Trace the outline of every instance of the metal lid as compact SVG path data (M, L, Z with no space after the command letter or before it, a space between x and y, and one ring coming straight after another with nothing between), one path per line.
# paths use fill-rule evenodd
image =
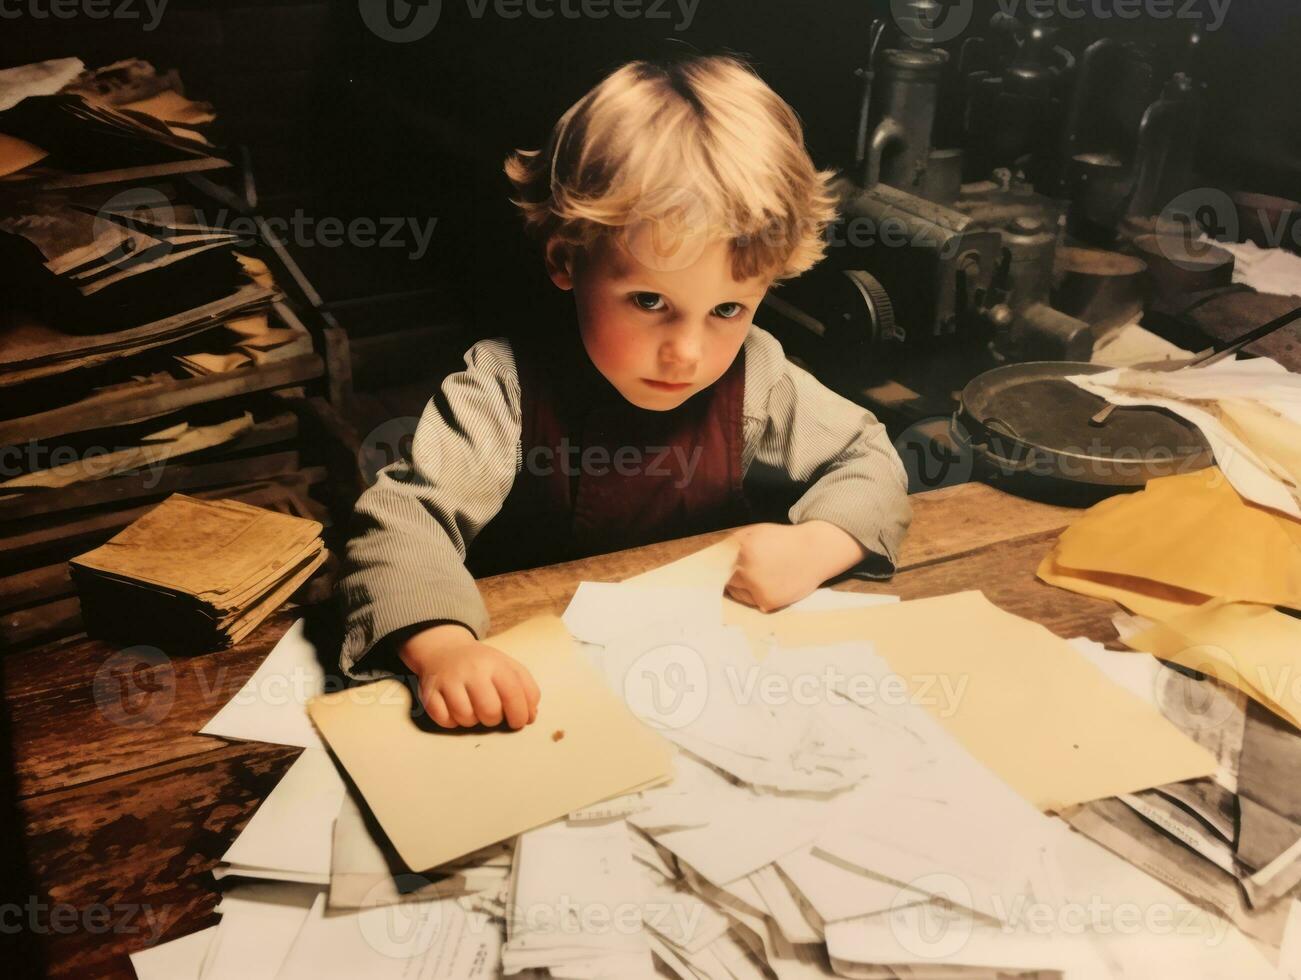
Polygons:
M992 369L972 380L964 389L954 421L955 437L986 463L1006 475L1038 476L1095 486L1126 487L1141 486L1150 479L1203 468L1213 463L1213 454L1199 430L1189 422L1163 409L1152 407L1118 407L1104 425L1094 425L1090 419L1108 403L1067 380L1070 375L1103 373L1108 367L1089 363L1053 361L1012 364Z

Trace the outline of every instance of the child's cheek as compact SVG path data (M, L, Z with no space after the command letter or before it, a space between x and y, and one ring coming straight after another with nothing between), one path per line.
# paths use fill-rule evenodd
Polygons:
M639 345L642 341L637 325L608 307L594 303L586 312L583 334L586 349L595 366L612 381L624 381L630 376L639 377L641 373Z

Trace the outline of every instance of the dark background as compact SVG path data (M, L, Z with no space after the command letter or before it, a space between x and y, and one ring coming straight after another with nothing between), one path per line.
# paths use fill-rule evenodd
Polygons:
M890 10L885 0L700 0L688 29L679 30L676 0L663 4L667 18L545 19L472 16L467 0L443 0L437 26L420 41L394 44L366 27L357 2L210 2L170 0L155 31L144 31L142 0L132 0L141 19L35 19L24 0L7 0L6 10L27 12L0 20L0 67L74 54L93 67L132 55L180 72L190 97L213 102L220 116L213 130L232 160L251 164L263 214L350 217L438 219L432 246L418 261L408 258L408 248L298 247L296 256L361 349L375 335L418 327L409 356L361 384L442 372L457 365L466 340L517 329L523 322L564 309L510 205L501 164L512 148L539 148L556 118L606 73L629 59L688 51L742 53L803 118L811 154L820 166L843 164L850 151L859 95L853 69L865 62L868 24ZM1295 0L1231 0L1224 25L1204 36L1196 72L1208 84L1197 167L1215 185L1301 198L1301 55L1301 10ZM1095 16L1112 0L1063 0L1086 16L1060 20L1062 42L1078 54L1096 36L1140 37L1159 41L1175 58L1194 21ZM994 0L977 0L972 32L1000 7Z

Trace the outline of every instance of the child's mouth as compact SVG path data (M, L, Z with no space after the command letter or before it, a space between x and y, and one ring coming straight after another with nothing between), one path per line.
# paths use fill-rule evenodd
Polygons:
M642 378L644 382L657 390L668 391L679 391L684 390L690 387L690 383L670 383L649 379Z

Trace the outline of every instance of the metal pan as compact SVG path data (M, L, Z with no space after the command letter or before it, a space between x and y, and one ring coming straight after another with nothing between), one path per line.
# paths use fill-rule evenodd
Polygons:
M1150 479L1203 468L1213 463L1212 451L1197 427L1172 413L1153 407L1118 407L1103 426L1092 425L1089 420L1108 403L1065 379L1070 375L1102 373L1109 368L1085 362L1046 361L1010 364L982 373L965 387L951 425L953 441L972 453L974 467L988 479L1045 484L1040 489L1083 487L1106 491L1143 486Z

